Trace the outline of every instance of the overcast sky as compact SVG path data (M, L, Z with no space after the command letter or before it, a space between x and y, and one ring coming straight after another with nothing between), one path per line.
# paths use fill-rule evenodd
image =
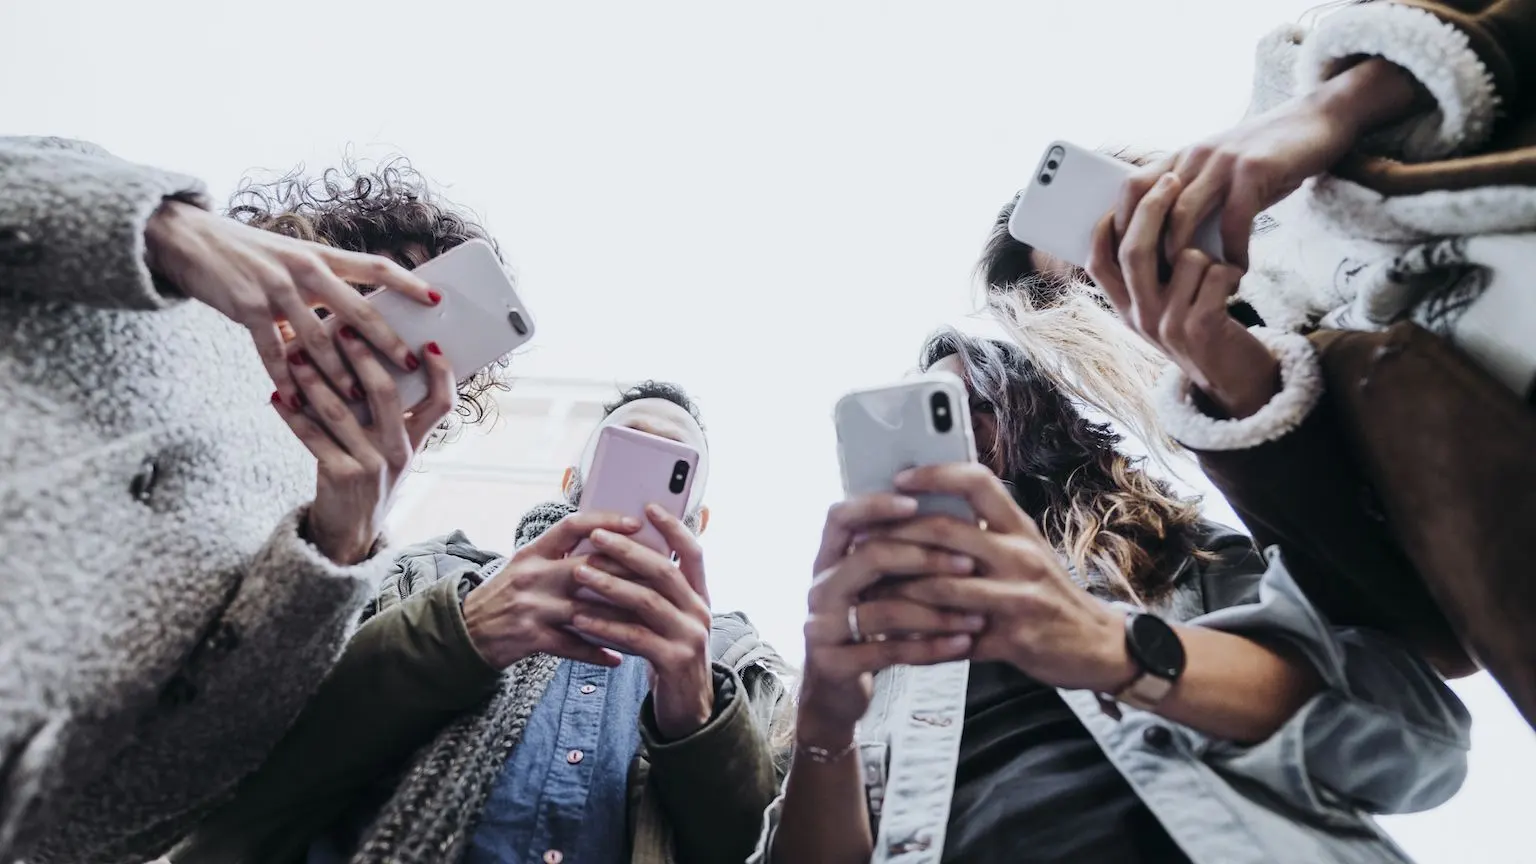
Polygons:
M0 132L86 137L126 157L198 174L223 196L251 168L325 167L349 151L368 158L403 153L484 217L514 263L542 333L515 369L524 374L679 380L702 400L714 443L708 546L716 604L746 609L787 655L798 659L807 571L826 505L839 495L830 408L840 393L902 375L927 331L974 308L970 269L995 210L1020 186L1048 140L1177 146L1238 119L1247 98L1255 39L1308 8L1309 2L882 2L676 3L268 2L260 3L56 1L0 4ZM1527 837L1536 741L1495 687L1482 676L1457 685L1477 719L1471 777L1459 798L1433 813L1389 820L1389 828L1421 862L1528 861L1535 857Z

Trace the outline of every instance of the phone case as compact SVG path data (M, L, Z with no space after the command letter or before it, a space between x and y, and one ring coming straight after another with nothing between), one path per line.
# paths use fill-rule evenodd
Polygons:
M962 381L951 373L931 373L882 387L851 392L838 401L834 417L844 489L847 496L894 491L894 476L904 469L925 465L976 461L976 447L969 412L969 397ZM973 522L977 519L968 502L956 496L926 494L917 496L920 514L942 514ZM930 401L936 392L948 396L951 420L948 431L938 430Z
M610 426L601 429L588 478L584 478L579 507L583 511L595 510L631 516L639 520L643 528L631 538L665 555L670 555L670 549L664 538L645 516L645 506L654 502L676 518L684 517L700 454L689 445L621 426ZM673 491L671 485L678 462L687 465L680 491ZM584 540L573 554L590 554L594 549Z
M415 351L433 340L440 346L460 383L530 340L535 334L534 320L517 293L513 282L487 241L472 239L421 265L413 272L443 294L439 305L428 306L389 290L379 290L368 298L385 322ZM425 398L429 387L424 373L402 370L394 362L380 355L381 364L394 377L402 405L408 408ZM348 403L361 423L371 423L371 413L367 401ZM333 316L325 322L333 331L339 324Z
M1118 159L1063 141L1056 141L1049 146L1039 162L1028 187L1020 194L1009 222L1009 234L1020 242L1079 267L1085 266L1091 249L1093 231L1104 217L1116 207L1125 180L1137 168ZM1197 230L1193 245L1217 260L1222 260L1218 213L1212 215Z

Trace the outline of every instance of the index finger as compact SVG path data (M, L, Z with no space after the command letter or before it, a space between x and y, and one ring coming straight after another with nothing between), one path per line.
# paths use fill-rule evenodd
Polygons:
M702 547L694 533L680 520L659 506L652 504L646 507L646 516L662 535L678 560L678 568L684 576L689 586L708 605L710 601L705 575Z
M974 462L922 466L904 471L896 476L897 489L907 492L922 492L957 495L965 499L991 532L1011 534L1038 534L1036 527L1012 499L1004 485L986 466Z
M329 248L322 254L335 274L345 280L354 284L371 285L397 291L425 305L436 305L442 297L432 290L427 282L385 256Z
M1172 159L1164 159L1149 165L1138 169L1131 173L1122 186L1113 214L1115 231L1118 236L1124 235L1132 217L1143 198L1153 187L1161 176L1168 172L1172 165Z
M849 498L834 504L828 510L820 546L813 567L813 573L820 573L845 556L858 533L874 525L910 518L917 512L917 500L897 494L877 493Z
M541 557L555 559L568 555L595 530L602 529L621 534L631 534L640 529L640 522L632 517L595 511L579 511L563 518L526 547Z

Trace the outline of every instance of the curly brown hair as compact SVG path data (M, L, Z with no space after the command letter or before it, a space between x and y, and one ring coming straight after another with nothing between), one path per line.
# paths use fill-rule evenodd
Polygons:
M502 256L496 243L473 213L446 200L404 156L396 156L370 170L351 158L312 177L301 166L276 179L261 183L247 176L229 201L228 216L254 227L346 250L384 255L410 270L470 240L485 240ZM441 432L481 422L495 415L494 391L509 389L503 375L511 360L505 357L458 385L458 404ZM357 286L363 294L372 293L373 286ZM326 317L330 312L317 308L317 314Z
M1119 451L1122 438L1109 424L1086 419L1060 386L1019 347L1006 341L974 338L949 327L930 336L920 355L920 368L926 370L947 356L959 357L974 411L993 415L997 436L990 454L1021 508L1036 520L1043 534L1080 574L1097 573L1117 599L1153 603L1167 596L1173 588L1172 579L1184 558L1205 556L1196 546L1202 521L1197 499L1182 499L1162 480L1147 473L1139 462Z

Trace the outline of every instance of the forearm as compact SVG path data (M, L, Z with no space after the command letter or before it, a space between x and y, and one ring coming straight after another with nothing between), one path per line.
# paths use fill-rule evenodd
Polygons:
M772 851L771 864L865 864L873 854L873 839L859 762L855 753L843 751L853 739L853 729L829 729L802 713L797 735L799 740L811 743L841 757L823 762L810 758L802 748L797 748L788 776L780 820Z
M1406 69L1380 57L1370 57L1359 62L1326 81L1310 94L1300 97L1315 101L1322 110L1350 125L1357 138L1403 120L1434 105L1428 93Z
M1323 688L1322 679L1306 661L1280 653L1243 637L1201 627L1174 625L1188 657L1185 671L1169 694L1156 706L1156 714L1210 736L1241 743L1252 743L1267 739Z

